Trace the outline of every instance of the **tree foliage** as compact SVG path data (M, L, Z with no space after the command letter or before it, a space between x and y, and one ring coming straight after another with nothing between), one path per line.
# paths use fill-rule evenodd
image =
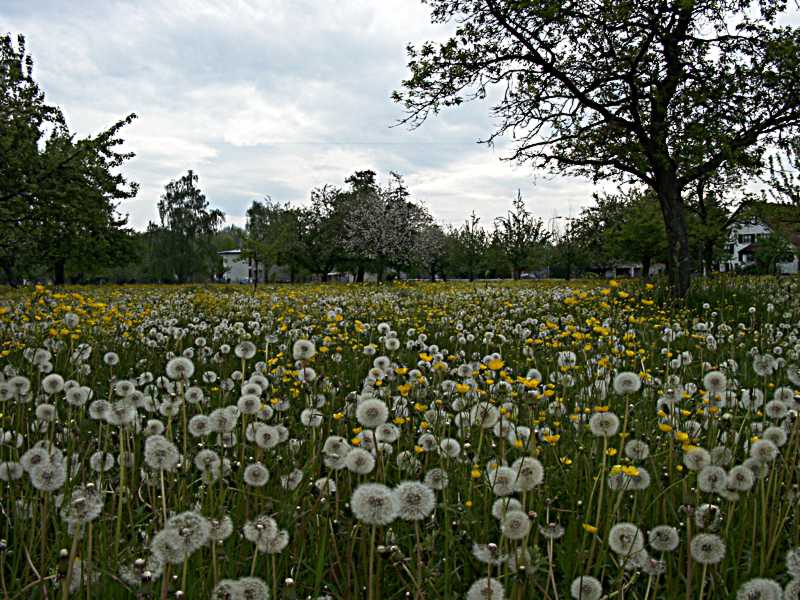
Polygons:
M550 232L545 229L543 221L539 218L535 218L527 209L519 191L513 202L513 208L503 217L497 217L494 235L495 241L509 264L514 279L519 279L521 274L524 269L538 266L536 254L541 251L550 238Z
M497 85L501 92L491 109L497 125L487 141L510 135L515 140L511 159L560 172L644 183L657 194L669 242L672 281L676 294L684 295L689 287L690 256L684 195L691 183L722 168L757 169L766 145L798 127L800 117L800 28L777 26L777 19L786 2L765 0L757 5L739 0L631 0L619 3L552 2L548 0L429 0L434 23L457 22L455 34L445 42L408 46L410 76L392 96L409 111L405 121L415 127L441 109L488 96Z
M27 52L24 36L19 36L16 41L9 35L0 36L0 261L7 280L13 284L19 277L35 277L41 273L49 273L58 285L64 282L68 271L72 279L85 279L95 274L98 268L123 262L131 256L129 244L131 232L125 228L127 219L117 213L119 202L133 198L139 188L120 173L120 169L134 155L120 150L122 128L132 122L136 115L131 114L96 136L78 139L68 129L62 113L57 107L47 104L44 93L33 78L33 60Z
M224 214L218 209L211 209L205 195L198 186L199 176L190 170L185 175L168 183L158 203L163 256L168 280L183 282L207 279L215 269L215 258L212 254L211 238L224 220Z

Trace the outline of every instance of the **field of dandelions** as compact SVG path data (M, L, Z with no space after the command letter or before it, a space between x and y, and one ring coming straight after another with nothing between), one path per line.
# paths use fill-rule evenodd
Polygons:
M800 599L800 536L798 476L800 461L800 282L787 279L716 279L698 283L690 302L675 309L654 286L631 282L273 287L252 293L241 287L151 287L6 290L0 294L0 588L4 600L36 598L420 599L762 599Z

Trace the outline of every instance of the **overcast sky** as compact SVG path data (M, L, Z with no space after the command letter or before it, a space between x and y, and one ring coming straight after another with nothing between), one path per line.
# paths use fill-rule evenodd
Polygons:
M28 49L35 61L35 76L46 92L49 102L61 106L73 131L82 136L97 133L132 111L140 117L122 131L128 149L137 154L125 169L130 178L141 185L138 197L120 207L137 229L157 218L156 204L165 184L193 168L211 204L224 210L229 222L242 224L249 203L268 195L277 201L307 202L311 188L328 183L341 185L354 170L373 169L383 181L391 169L404 175L414 198L423 201L441 223L459 223L474 209L486 224L507 209L520 188L532 212L544 218L574 215L589 201L593 187L588 180L555 177L499 160L508 150L475 144L491 130L488 104L473 103L443 113L416 130L393 126L404 113L389 97L407 75L406 43L445 38L452 27L431 26L427 7L418 0L141 0L126 2L102 0L3 0L0 4L0 28L27 36Z
M475 143L491 130L488 105L477 103L444 113L415 131L393 126L404 113L389 97L407 75L406 43L446 37L450 29L431 25L428 10L419 0L191 0L114 2L94 0L3 0L0 5L0 28L15 34L23 33L35 62L35 76L51 102L63 108L72 130L82 136L97 133L132 111L140 117L122 131L128 148L136 153L125 172L142 186L137 198L120 206L138 229L157 218L156 203L166 183L193 168L197 174L210 202L225 211L229 222L242 224L249 203L266 195L280 201L307 202L311 188L325 184L341 184L354 170L374 169L384 181L391 169L404 175L412 193L443 223L461 222L473 208L486 223L507 209L519 187L533 212L545 218L576 213L589 199L593 188L588 181L556 178L499 160L505 150Z

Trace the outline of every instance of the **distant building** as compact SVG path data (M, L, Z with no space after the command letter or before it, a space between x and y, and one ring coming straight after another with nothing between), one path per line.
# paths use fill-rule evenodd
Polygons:
M241 249L236 249L218 252L223 262L223 274L220 282L232 283L252 284L254 279L257 265L258 283L263 283L268 281L277 282L289 282L291 278L288 267L278 265L274 265L266 269L262 263L256 265L252 258L245 258Z
M643 274L643 266L641 262L619 262L604 271L605 278L636 277L641 277ZM649 268L649 276L655 276L663 273L666 269L666 264L659 262L651 264Z
M756 266L756 254L760 243L774 233L781 235L790 243L794 251L794 255L791 260L776 263L775 267L778 273L789 274L799 273L797 252L800 247L800 211L794 207L764 203L756 203L751 207L730 227L728 239L724 249L724 255L720 263L720 271L725 272L745 270Z
M253 283L253 263L252 259L243 258L241 249L230 250L222 251L218 253L223 262L223 272L222 281L228 283ZM263 281L263 277L259 273L259 281Z

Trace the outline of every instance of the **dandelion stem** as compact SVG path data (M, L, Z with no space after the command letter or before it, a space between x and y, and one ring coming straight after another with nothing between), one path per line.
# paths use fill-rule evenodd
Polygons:
M164 475L164 469L159 469L160 481L161 493L163 516L163 520L165 526L167 519L166 496L165 492Z
M371 529L369 553L368 566L368 600L374 600L373 575L374 558L376 534L376 527L374 524Z
M698 600L703 600L707 570L708 565L704 563L701 575L701 585Z
M67 600L69 594L70 586L73 574L73 567L77 552L77 547L81 532L80 525L78 525L73 536L69 557L67 569L64 580L62 590L62 600Z

